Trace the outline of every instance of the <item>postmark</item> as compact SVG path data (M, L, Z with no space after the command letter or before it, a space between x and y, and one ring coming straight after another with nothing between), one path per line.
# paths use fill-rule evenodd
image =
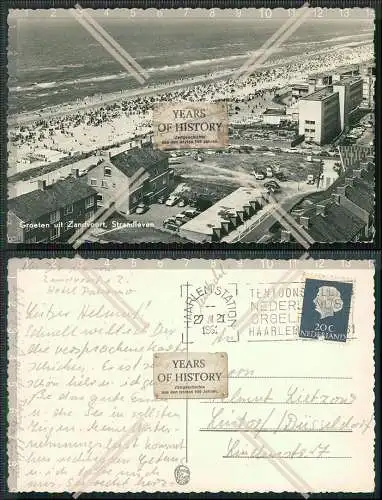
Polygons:
M322 339L343 342L347 341L349 319L353 288L353 284L348 282L336 281L321 279L306 278L305 283L299 336L303 338Z
M154 353L153 374L154 380L153 382L155 399L193 399L226 398L228 395L228 358L226 353L222 352L213 353L179 352Z
M182 102L178 103L168 102L156 105L153 110L153 132L154 130L153 143L154 147L164 150L179 149L187 149L220 148L228 146L228 111L227 104L223 102L212 103L200 101L201 102Z
M184 321L189 340L198 335L215 337L224 334L234 336L236 335L236 331L238 311L237 298L239 289L238 284L232 282L228 283L224 278L226 273L221 265L220 269L216 269L212 268L213 279L200 283L193 283L189 282L182 284L181 295L184 300Z

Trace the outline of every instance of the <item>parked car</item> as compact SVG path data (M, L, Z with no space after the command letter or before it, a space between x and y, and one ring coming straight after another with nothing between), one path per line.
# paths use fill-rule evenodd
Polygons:
M187 217L192 218L196 216L201 212L196 209L188 209L183 212Z
M266 176L264 172L260 171L259 172L253 171L252 174L252 176L253 174L256 180L261 180L265 179Z
M312 174L308 174L307 179L307 184L314 184L315 180L314 179L314 175Z
M182 163L182 162L179 158L175 157L170 157L168 161L169 165L178 164Z
M168 218L163 221L163 225L164 227L168 224L175 224L176 219L174 218L176 217L172 217Z
M269 182L268 182L264 184L264 186L267 190L269 192L276 193L281 191L280 187L276 182L276 184Z
M184 199L180 199L179 203L178 204L179 207L183 207L187 204L186 203Z
M167 222L169 223L165 224L164 225L165 228L170 230L173 231L178 231L179 228L177 224L173 222Z
M180 198L178 197L180 196L172 195L167 199L165 204L168 206L173 206L177 204Z
M183 225L185 223L189 220L184 214L177 214L175 217L175 224L179 226Z
M264 187L271 187L278 190L279 191L281 190L280 186L276 181L272 180L267 182L264 185Z
M142 214L146 212L149 208L149 206L144 203L140 203L137 207L135 211L136 214Z
M273 171L271 167L267 167L266 169L266 173L267 177L273 177Z

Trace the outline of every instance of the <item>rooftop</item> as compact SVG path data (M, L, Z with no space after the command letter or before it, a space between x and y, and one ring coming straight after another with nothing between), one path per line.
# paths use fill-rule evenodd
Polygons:
M326 207L327 212L325 216L319 215L310 216L310 225L307 231L316 242L347 242L354 238L365 225L365 222L353 214L342 206L332 203L328 203Z
M347 85L359 82L360 81L362 81L362 78L359 76L349 76L344 78L339 81L333 82L333 85Z
M307 90L309 87L310 86L306 83L297 83L292 85L292 89L296 89Z
M312 93L308 95L303 97L301 100L320 101L321 101L329 97L333 94L333 87L331 86L327 86Z
M302 215L309 218L309 227L307 231L316 242L343 242L352 240L365 226L365 222L359 217L343 206L334 203L330 193L336 193L336 188L341 186L345 188L346 197L359 207L369 213L373 211L375 202L373 194L374 190L374 174L373 169L363 170L360 178L354 177L354 170L348 169L345 173L340 176L327 190L309 195L302 200L295 208L299 208L303 202L309 200L313 203L305 209ZM318 204L326 206L326 212L325 216L316 214L316 208ZM347 184L345 178L353 178L353 186Z
M159 150L153 149L151 145L146 146L138 147L118 153L114 156L111 156L109 161L117 168L124 173L128 177L132 177L139 168L144 167L146 171L153 171L156 169L163 171L169 167L162 161L168 158L168 154Z
M285 109L283 108L267 108L263 113L263 115L272 115L276 116L285 115L286 113Z
M230 212L235 213L240 210L251 201L254 201L261 198L262 189L240 187L232 193L218 202L202 213L182 226L181 229L186 231L200 233L207 235L211 235L214 227L220 227L221 222L225 221L224 212Z
M25 222L35 220L44 215L96 194L96 191L88 185L84 179L70 177L59 181L51 185L46 186L44 190L37 189L17 197L13 198L8 201L8 210L11 211L18 217Z

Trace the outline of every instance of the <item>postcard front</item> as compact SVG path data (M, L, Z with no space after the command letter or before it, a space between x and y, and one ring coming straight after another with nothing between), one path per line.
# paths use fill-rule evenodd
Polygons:
M8 459L10 492L140 492L268 491L281 492L370 492L374 490L374 318L373 261L322 261L318 270L316 260L295 261L123 260L75 260L12 259L9 264L9 367L8 376L9 410ZM307 311L328 315L329 325L345 325L331 322L346 313L346 339L329 336L301 336ZM330 286L339 292L323 300L321 286ZM311 273L320 284L312 294ZM350 303L344 292L352 284Z
M311 8L307 2L299 8L253 8L249 0L246 8L103 9L74 7L70 9L9 9L7 134L8 138L8 240L10 244L50 245L115 244L190 244L219 243L223 245L301 243L306 248L314 242L326 244L375 241L375 87L376 77L374 8Z

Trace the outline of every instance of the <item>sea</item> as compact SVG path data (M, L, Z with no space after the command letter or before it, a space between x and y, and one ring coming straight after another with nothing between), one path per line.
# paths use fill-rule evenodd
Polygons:
M28 17L11 16L8 20L9 29L8 48L8 114L13 115L73 101L84 97L136 88L142 86L72 17L68 15L61 17L34 16ZM123 18L103 16L96 21L148 72L149 77L143 86L149 86L183 78L206 74L241 66L252 52L261 48L262 44L274 34L284 21L279 19L254 20L250 19L212 19L208 16L195 19L185 18L169 19L163 18ZM363 41L373 41L373 20L363 19L330 19L323 24L315 19L306 20L287 41L280 46L270 59L292 56L343 44L357 44Z

